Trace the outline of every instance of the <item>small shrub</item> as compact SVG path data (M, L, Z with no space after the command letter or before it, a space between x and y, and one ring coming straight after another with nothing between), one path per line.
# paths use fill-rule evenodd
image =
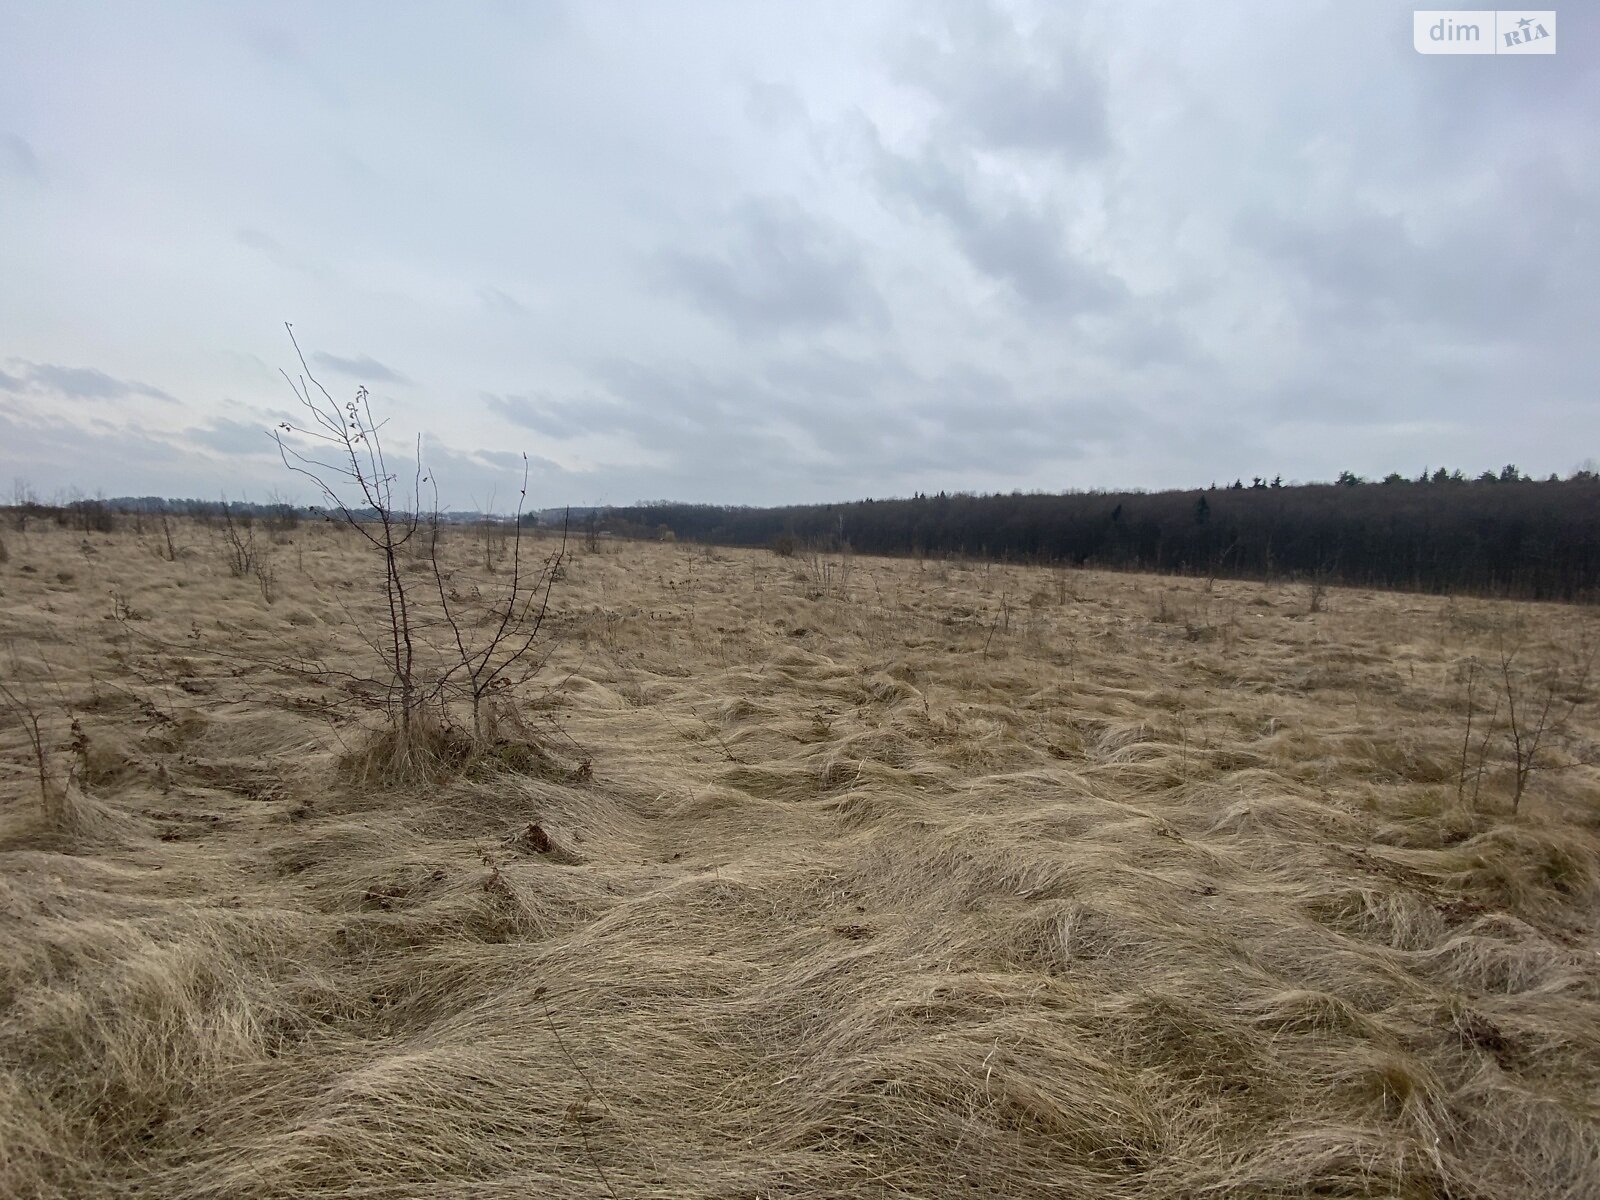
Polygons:
M269 555L257 555L252 565L252 571L257 581L264 602L270 607L275 602L277 595L277 583L276 566Z
M797 542L793 535L785 533L777 535L770 544L770 548L775 555L781 558L793 558L797 549Z
M500 707L543 668L551 633L546 628L551 592L569 556L565 521L560 545L549 555L536 555L518 520L507 537L498 524L485 527L486 567L493 569L495 543L508 566L497 596L464 596L452 585L441 555L442 518L435 489L431 511L424 511L421 488L432 477L422 465L419 435L415 471L396 470L390 465L366 387L341 406L314 376L290 330L290 337L303 374L287 378L303 412L302 423L282 422L275 436L284 466L317 488L327 517L357 536L374 559L381 600L379 635L366 639L378 665L373 675L339 673L343 682L369 687L381 697L390 722L386 734L358 756L357 775L425 780L464 764L459 732L450 719L451 706L470 709L469 749L496 744ZM254 568L260 559L247 525L236 523L223 505L230 567ZM273 601L275 579L267 572L256 573L265 601ZM518 512L526 501L529 464L525 454ZM590 514L587 535L598 538L598 515ZM310 672L327 677L320 665Z
M242 513L236 519L228 502L224 501L222 506L223 526L223 557L230 574L233 578L243 578L255 572L257 564L258 552L254 535L253 522L248 513Z
M68 510L64 511L58 519L58 524L74 524L84 533L98 532L103 533L114 532L115 522L111 509L100 499L74 501Z
M841 543L838 548L838 558L831 558L819 544L813 543L796 549L805 551L800 559L801 569L797 577L805 585L803 592L807 599L815 600L830 596L848 599L853 563L853 557L848 543Z

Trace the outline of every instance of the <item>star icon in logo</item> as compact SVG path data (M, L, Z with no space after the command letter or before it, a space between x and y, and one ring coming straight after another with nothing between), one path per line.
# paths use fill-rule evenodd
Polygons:
M1524 30L1533 23L1531 19L1525 17L1520 19L1518 23L1519 27Z

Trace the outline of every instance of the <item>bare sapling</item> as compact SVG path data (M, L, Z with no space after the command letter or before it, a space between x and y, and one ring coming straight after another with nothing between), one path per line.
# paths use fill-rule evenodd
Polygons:
M347 608L346 617L381 665L377 673L365 676L302 664L297 671L338 676L359 689L376 692L390 720L390 735L383 753L388 774L430 773L444 762L464 762L499 739L500 718L514 713L510 698L544 667L551 643L546 636L551 594L567 555L566 528L555 552L539 556L518 521L509 541L510 572L499 572L496 593L488 596L476 585L465 595L451 587L437 486L422 464L420 435L414 466L407 464L406 481L390 460L382 435L386 422L375 417L366 388L341 405L312 374L290 328L290 336L302 370L297 378L286 376L306 416L305 424L282 423L273 434L286 467L310 481L325 503L325 517L353 533L376 558L383 604L376 630ZM525 455L520 502L526 499L529 466ZM453 715L470 719L470 735L463 735ZM431 508L423 509L423 485L431 489ZM505 703L490 704L491 696L505 696Z
M254 577L265 604L271 606L276 599L277 575L270 545L256 541L254 518L247 511L235 516L232 505L224 499L221 507L223 519L222 534L224 560L233 578ZM167 546L171 549L170 528Z
M805 592L807 598L815 600L831 596L848 599L850 581L853 565L851 548L847 542L840 542L837 560L830 558L826 547L821 542L814 542L805 547L803 578L807 585Z
M1512 815L1516 817L1534 772L1546 768L1550 741L1567 733L1574 713L1586 702L1595 649L1593 642L1585 634L1567 661L1551 661L1534 670L1524 669L1516 662L1523 647L1501 645L1499 655L1500 688L1506 711L1507 735L1513 771Z
M165 557L167 562L177 562L177 552L174 542L171 522L165 503L160 506L159 514L165 543Z
M1480 715L1483 698L1481 692L1483 686L1492 687L1492 681L1487 680L1478 659L1474 656L1466 660L1464 667L1466 691L1466 718L1458 761L1457 782L1457 801L1475 811L1486 771L1490 744L1497 726L1503 698L1497 690L1493 692L1494 704L1482 726L1477 729L1478 738L1474 756L1473 739L1476 719Z
M440 554L440 523L436 493L430 524L428 560L441 609L452 636L455 654L440 681L447 695L459 695L470 704L473 738L480 745L493 739L495 733L486 701L495 690L511 690L535 676L543 668L546 655L537 651L550 609L550 596L567 556L568 522L564 521L560 543L554 552L541 557L531 552L520 515L527 495L529 465L526 453L513 532L509 536L510 573L503 595L491 609L488 633L474 638L463 611L464 600L450 589ZM486 535L486 571L493 571L488 559Z
M221 508L223 520L222 533L223 558L233 578L243 578L253 571L256 554L253 523L245 513L235 517L230 503L224 498Z
M390 468L382 438L383 423L374 419L366 387L359 388L354 398L341 405L313 375L290 326L285 324L302 369L298 379L285 373L309 424L282 423L273 434L285 466L310 481L326 503L328 516L355 533L380 560L387 623L381 635L374 638L356 621L357 629L382 661L385 671L380 683L390 716L402 735L409 736L422 719L425 708L438 700L439 689L419 679L412 602L400 555L421 529L420 492L422 477L420 438L407 509L397 473Z
M34 489L24 480L19 478L14 480L11 513L17 533L26 535L28 518L39 515L41 507Z
M40 812L46 822L64 830L72 822L73 804L71 797L72 785L87 775L87 738L70 700L52 671L46 666L46 680L24 682L25 673L12 647L6 669L10 679L0 677L0 715L6 715L22 730L40 798ZM66 744L77 756L80 769L75 773L69 766L64 779L57 772L55 750L62 745L59 733L62 722L69 724L71 735ZM39 692L46 693L47 702L41 706Z
M0 699L24 733L33 759L42 807L47 813L51 808L50 787L49 743L43 730L41 714L27 699L4 681L0 679Z
M480 510L483 520L478 524L485 572L491 576L495 569L495 536L497 523L494 518L496 498L496 489L490 489L487 506Z

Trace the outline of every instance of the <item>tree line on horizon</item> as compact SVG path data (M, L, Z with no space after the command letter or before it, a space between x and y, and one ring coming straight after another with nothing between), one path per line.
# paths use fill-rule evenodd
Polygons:
M1375 483L1346 470L1332 483L1292 483L1260 477L1194 490L1037 493L916 493L910 497L768 507L650 501L623 507L522 513L522 525L550 525L555 512L592 538L599 532L739 546L801 545L887 555L964 556L999 560L1259 579L1308 578L1352 585L1517 598L1593 602L1600 599L1600 473L1591 465L1537 482L1510 464L1475 476L1439 468L1409 479L1394 473ZM85 529L108 530L117 516L162 513L214 519L226 513L284 528L318 516L316 508L289 503L137 497L60 499L45 505L20 485L10 507L14 520L49 519ZM499 519L476 511L438 514L450 524Z
M44 502L31 495L5 506L15 521L51 519L62 525L70 525L89 530L110 531L117 516L184 516L206 521L217 520L226 515L244 521L260 520L272 528L293 528L303 520L317 520L327 515L319 506L297 504L279 499L266 502L242 500L211 500L154 496L92 497L77 496ZM511 517L501 517L472 510L449 510L436 513L441 523L464 524L492 519L510 521ZM352 514L356 520L377 519L377 513L357 508ZM520 520L524 527L541 524L537 514L525 513Z
M1588 468L1536 482L1509 465L1471 479L1458 471L1429 471L1413 481L1394 475L1375 485L1347 471L1334 483L1290 484L1258 478L1199 490L998 494L918 493L908 498L760 508L660 502L607 510L605 527L624 536L670 531L676 539L740 546L805 545L883 555L962 556L1024 562L1260 579L1309 578L1347 585L1529 599L1592 602L1600 598L1600 475Z

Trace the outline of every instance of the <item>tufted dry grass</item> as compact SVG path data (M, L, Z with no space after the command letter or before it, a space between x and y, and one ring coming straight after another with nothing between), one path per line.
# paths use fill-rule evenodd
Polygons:
M373 721L353 697L254 660L360 655L345 615L372 611L352 545L329 528L302 528L276 545L277 602L225 572L205 529L185 525L175 563L152 538L29 529L0 568L0 676L42 716L52 775L42 795L17 713L0 714L0 1189L9 1197L888 1197L1232 1197L1589 1198L1600 1194L1600 815L1593 707L1580 706L1513 821L1503 748L1492 740L1476 805L1458 799L1463 660L1515 636L1530 663L1569 656L1593 617L1583 611L1336 590L1311 614L1306 589L950 563L863 560L832 572L765 554L614 542L576 558L558 592L560 648L512 714L544 751L488 758L427 784L381 789L354 772ZM457 577L469 588L483 555L462 536Z

